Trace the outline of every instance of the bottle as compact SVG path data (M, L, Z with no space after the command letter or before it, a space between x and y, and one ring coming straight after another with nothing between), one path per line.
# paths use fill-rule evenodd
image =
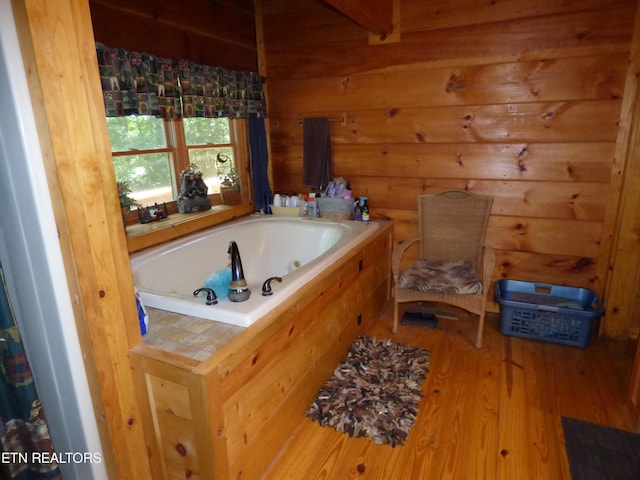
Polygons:
M316 194L312 192L309 195L308 201L308 205L309 217L314 218L318 216L316 198L315 199Z
M359 200L357 200L354 204L354 220L359 221L363 220L362 219L362 214L361 205Z
M305 194L302 194L299 196L300 200L300 216L303 217L308 217L309 215L309 210L308 205L307 198Z
M301 205L300 204L299 198L296 192L294 192L292 196L290 198L290 205L288 205L292 208L297 208Z
M347 181L347 184L345 189L343 192L343 198L346 199L351 199L352 197L352 191L350 185L350 181Z
M273 199L273 206L277 207L281 207L282 205L282 198L279 192L277 190L276 192Z
M369 221L370 217L369 216L369 210L368 201L367 197L361 197L360 200L360 207L361 211L362 221Z

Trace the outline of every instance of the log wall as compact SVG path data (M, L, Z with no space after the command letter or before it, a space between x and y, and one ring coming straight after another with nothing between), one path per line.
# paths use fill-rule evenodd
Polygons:
M274 187L282 191L306 191L302 183L303 132L298 120L304 117L346 118L346 122L331 121L334 175L348 178L356 196L368 196L372 215L382 215L395 220L395 241L416 235L416 195L458 187L495 198L487 238L498 254L494 279L509 278L590 288L601 296L605 292L630 120L628 112L634 97L624 98L636 2L599 0L480 2L476 0L401 0L396 30L386 40L375 37L333 9L312 0L262 0L258 2L262 73L267 77Z
M331 10L309 0L265 0L257 23L266 36L257 38L262 53L261 71L269 73L274 180L276 188L301 188L301 133L296 121L298 116L348 114L345 126L333 123L336 174L351 178L357 195L370 195L373 212L394 218L396 239L405 238L415 230L413 202L404 191L428 191L457 184L481 191L491 188L496 200L489 238L502 258L495 274L593 286L601 294L616 212L632 104L627 95L630 74L623 67L628 52L635 5L627 1L584 0L486 3L402 0L400 32L388 37L399 42L369 46L369 34ZM97 2L79 1L12 0L37 120L68 279L77 304L74 311L86 361L108 469L113 478L150 478L151 464L138 450L144 442L140 419L149 413L137 404L127 356L129 348L140 343L130 278L117 201L110 186L114 181L107 133L102 116L91 23L95 18ZM492 69L503 66L502 100L489 100L494 89L486 87L473 103L464 97ZM566 81L576 72L568 65L590 59L595 63L577 83ZM445 83L429 102L428 78L443 68ZM415 85L382 82L403 72L417 73ZM277 102L289 88L295 94L295 79L307 84L308 93ZM64 99L81 97L72 110ZM631 225L628 244L633 246L635 228ZM586 238L601 238L597 249ZM519 69L530 64L525 78ZM374 92L369 99L357 92ZM553 71L558 78L548 87ZM522 97L528 86L532 97ZM381 170L367 171L374 163Z
M612 337L639 331L640 318L632 313L632 294L620 293L620 284L635 276L624 272L629 263L618 253L619 203L637 80L638 59L630 58L636 0L571 2L506 2L394 0L395 30L384 39L374 36L327 4L316 0L256 0L228 1L194 0L187 6L166 0L90 0L92 22L96 39L109 45L241 70L259 70L268 77L274 188L282 190L302 190L302 131L298 123L303 116L327 116L331 118L335 174L351 179L357 195L368 195L373 213L395 219L397 241L415 232L415 194L449 188L467 188L496 198L488 238L499 253L495 276L587 287L611 299L603 333Z
M190 0L186 3L167 0L90 0L91 16L95 39L110 47L119 48L175 59L188 59L196 63L242 71L257 71L255 26L252 0Z

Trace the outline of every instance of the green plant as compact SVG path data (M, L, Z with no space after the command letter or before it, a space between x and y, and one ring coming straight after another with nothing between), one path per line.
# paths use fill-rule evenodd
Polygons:
M222 179L220 183L221 187L230 188L240 192L240 175L238 174L232 169L229 173L225 173L222 177Z
M117 185L119 198L120 206L130 208L131 206L138 205L136 201L128 195L132 192L128 182L120 181L115 182Z

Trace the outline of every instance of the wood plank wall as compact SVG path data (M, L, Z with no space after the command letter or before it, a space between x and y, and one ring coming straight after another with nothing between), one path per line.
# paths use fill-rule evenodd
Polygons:
M255 24L252 0L190 0L183 2L167 0L89 0L95 39L109 46L176 59L188 59L196 63L242 71L257 71Z
M190 0L186 5L165 0L89 0L96 39L108 45L241 70L257 70L256 50L261 49L261 72L268 77L274 187L284 191L302 190L302 131L297 122L303 116L347 117L345 126L332 122L335 174L351 179L356 194L369 196L373 213L395 219L397 241L415 234L415 195L454 187L492 195L496 198L488 239L499 252L495 276L588 287L604 295L626 144L618 120L625 119L624 89L636 1L601 0L524 2L490 3L468 0L427 2L400 0L399 26L386 41L371 42L371 34L324 3L316 0L257 0L258 26L265 34L255 39L253 0L227 1ZM630 332L638 332L640 317L636 314Z
M336 11L315 0L259 0L259 28L263 31L261 67L267 78L274 188L284 191L302 191L302 129L297 121L304 116L337 118L346 113L346 125L331 121L334 174L349 179L356 196L368 196L372 213L394 219L396 241L416 235L416 195L451 188L461 188L495 197L487 240L497 251L495 278L509 278L585 287L603 295L620 188L621 162L616 149L636 2L602 0L481 2L476 0L401 0L399 28L392 36L401 40L370 44L369 33Z

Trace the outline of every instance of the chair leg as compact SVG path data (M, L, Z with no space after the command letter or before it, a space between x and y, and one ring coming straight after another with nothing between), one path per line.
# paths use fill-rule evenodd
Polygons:
M398 316L399 304L394 298L394 312L393 325L392 330L393 334L396 334L398 330Z
M479 321L478 326L477 335L475 344L476 348L480 349L482 348L483 338L483 331L484 327L485 313L483 312L479 317Z

